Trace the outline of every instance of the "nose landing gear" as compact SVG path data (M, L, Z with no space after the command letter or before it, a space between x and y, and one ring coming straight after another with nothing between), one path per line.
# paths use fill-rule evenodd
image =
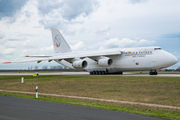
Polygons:
M152 69L149 73L149 75L157 75L158 74L155 69L153 72Z

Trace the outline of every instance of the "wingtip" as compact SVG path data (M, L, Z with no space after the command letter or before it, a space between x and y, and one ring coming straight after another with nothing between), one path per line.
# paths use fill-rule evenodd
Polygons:
M27 54L25 57L29 57Z
M5 62L2 64L8 64L12 62L10 62Z

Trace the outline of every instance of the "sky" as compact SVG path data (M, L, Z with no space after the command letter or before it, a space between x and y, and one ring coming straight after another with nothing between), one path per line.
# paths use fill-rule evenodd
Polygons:
M0 0L0 69L26 69L37 66L41 68L44 66L59 66L59 64L55 62L46 62L46 61L39 63L34 62L19 64L2 64L3 62L12 61L16 61L26 59L24 56L29 55L50 55L54 54L53 44L52 46L51 26L59 29L63 36L71 47L73 51L104 50L102 49L121 48L143 47L154 46L159 46L175 56L180 60L180 1L178 0L105 0L34 0ZM179 61L177 64L170 68L175 69L180 65Z

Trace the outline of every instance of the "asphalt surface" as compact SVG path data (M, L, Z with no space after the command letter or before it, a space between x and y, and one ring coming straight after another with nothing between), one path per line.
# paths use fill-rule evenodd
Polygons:
M55 119L62 120L164 120L160 118L158 118L145 116L127 113L112 111L99 109L84 107L72 105L63 104L50 102L34 100L28 99L11 97L7 96L1 96L0 94L0 120L49 120L57 120Z
M105 75L108 76L146 76L161 77L180 77L180 74L165 74L151 75L147 74L149 73L145 74L136 74L134 73L124 72L123 75L119 75L113 74ZM46 72L48 73L45 72L43 73L39 73L39 75L89 75L89 72ZM0 75L33 75L33 73L11 73L5 72L7 73L0 73Z

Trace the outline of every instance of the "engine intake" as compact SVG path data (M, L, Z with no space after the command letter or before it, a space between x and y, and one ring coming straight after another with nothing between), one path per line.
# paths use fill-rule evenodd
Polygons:
M73 67L76 68L86 68L88 64L87 61L83 60L77 60L79 61L74 61L72 64Z
M113 60L109 58L103 58L105 59L100 59L98 60L98 64L101 66L107 67L112 65L113 64Z

